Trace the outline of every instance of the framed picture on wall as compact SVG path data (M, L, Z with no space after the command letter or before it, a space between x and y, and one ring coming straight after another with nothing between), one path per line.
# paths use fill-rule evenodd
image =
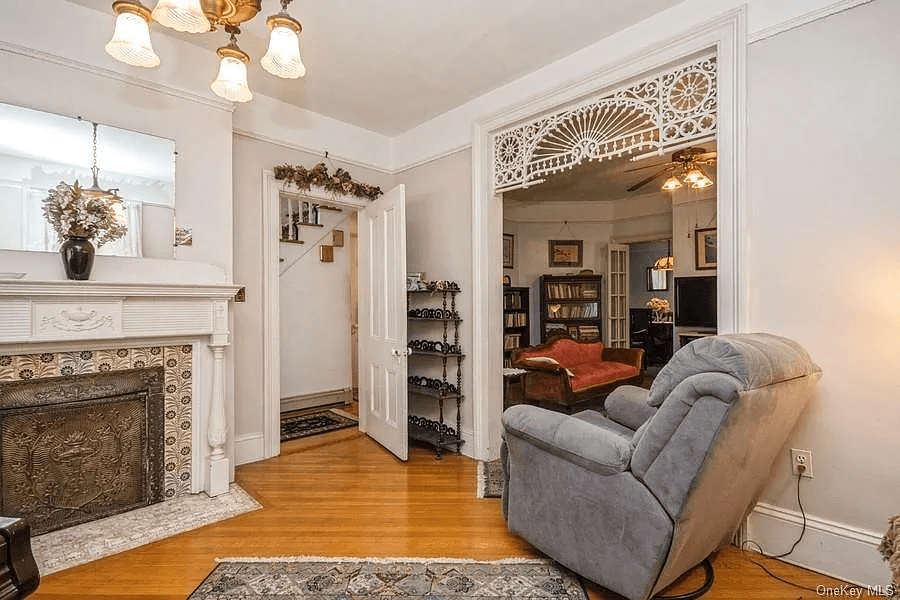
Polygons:
M549 240L549 267L581 267L583 263L583 258L582 254L583 240Z
M717 268L717 232L716 228L707 228L703 229L695 229L695 268L698 270L708 270Z
M514 268L514 235L504 233L502 243L503 268Z

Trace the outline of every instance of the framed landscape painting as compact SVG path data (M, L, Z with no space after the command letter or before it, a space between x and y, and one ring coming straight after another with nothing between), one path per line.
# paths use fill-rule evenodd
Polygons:
M581 267L583 263L582 249L583 245L583 240L549 240L549 267Z

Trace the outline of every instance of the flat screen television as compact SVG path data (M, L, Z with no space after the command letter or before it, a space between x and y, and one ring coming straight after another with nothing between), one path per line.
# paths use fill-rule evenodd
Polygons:
M717 276L699 276L697 277L678 277L674 278L675 325L706 328L717 328Z

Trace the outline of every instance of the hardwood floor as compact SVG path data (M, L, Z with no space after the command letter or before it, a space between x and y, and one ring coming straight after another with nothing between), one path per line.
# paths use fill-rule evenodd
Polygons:
M351 429L285 443L280 457L263 462L237 467L237 482L264 505L263 509L46 577L31 599L95 599L100 598L162 600L186 598L214 566L216 557L261 556L452 557L488 560L509 557L540 557L525 541L507 532L500 514L499 499L475 498L476 462L453 454L438 461L428 448L411 447L409 463L403 464L366 437ZM736 549L728 548L715 556L716 583L704 599L788 599L817 597L815 591L801 590L771 578ZM776 561L766 561L772 570L789 580L814 588L834 580ZM701 575L690 575L667 593L684 592L696 586ZM592 600L616 598L590 583L587 587Z

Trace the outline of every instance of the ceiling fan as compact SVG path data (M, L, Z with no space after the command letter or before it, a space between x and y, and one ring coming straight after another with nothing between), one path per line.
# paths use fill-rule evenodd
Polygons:
M644 166L626 170L626 172L636 171L651 168L659 168L654 173L628 188L627 192L633 192L654 180L666 174L670 174L662 186L662 191L674 191L686 184L695 189L707 187L713 184L712 179L702 170L701 166L715 163L717 155L715 151L708 152L702 147L689 147L677 151L672 154L672 160L668 163Z

